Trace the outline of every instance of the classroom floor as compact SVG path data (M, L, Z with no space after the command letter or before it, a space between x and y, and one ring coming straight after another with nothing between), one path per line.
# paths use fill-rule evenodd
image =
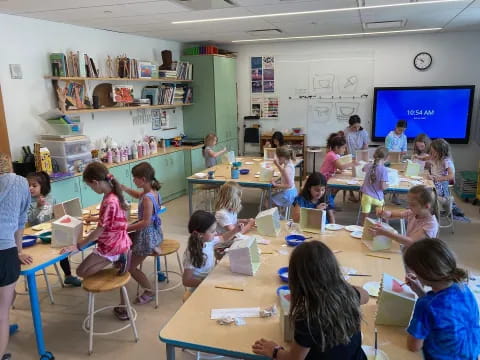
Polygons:
M141 341L135 343L130 329L108 336L94 338L94 353L89 357L87 353L88 347L88 335L82 331L81 325L87 310L87 294L80 288L61 288L57 286L54 290L55 304L51 305L46 292L40 292L44 334L47 347L59 360L73 360L90 358L100 360L114 359L118 360L147 358L152 359L165 359L165 345L159 341L158 335L160 330L180 307L182 303L183 287L160 294L160 306L156 310L153 303L135 307L138 313L137 325ZM458 256L460 264L480 274L480 246L478 246L480 227L479 208L461 201L457 203L465 211L465 215L471 219L471 223L456 222L454 236L447 230L442 230L440 236L443 240L447 241ZM15 309L11 311L11 321L19 324L21 330L11 337L8 349L13 355L13 360L22 360L39 359L36 350L28 296L18 295L15 304ZM181 254L183 255L187 240L188 206L188 198L184 196L166 204L167 212L162 215L163 229L166 238L179 240L182 245ZM341 196L337 196L337 203L342 209L336 215L337 223L348 225L355 222L358 204L342 203ZM258 192L247 188L244 192L244 208L240 215L254 217L257 210ZM96 316L95 325L97 331L107 331L120 323L109 310ZM96 301L96 307L116 304L119 299L118 293L98 294ZM136 291L136 283L132 280L127 287L132 301ZM177 350L177 359L195 359L190 354ZM173 269L178 269L175 256L169 256L169 266ZM152 270L152 260L148 258L144 268ZM17 290L23 291L23 281L19 281ZM38 277L39 288L43 286L43 277ZM72 260L80 260L78 256ZM51 280L56 280L52 275ZM180 280L176 278L171 281Z

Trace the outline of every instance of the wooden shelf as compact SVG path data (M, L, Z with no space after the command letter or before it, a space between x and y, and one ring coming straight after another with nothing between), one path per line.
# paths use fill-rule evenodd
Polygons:
M100 77L96 78L88 77L66 77L48 76L44 76L45 79L71 81L89 80L90 81L107 81L130 82L161 82L165 83L184 82L192 82L192 80L186 80L167 78L121 78L115 77L111 78L107 77Z
M87 109L71 110L67 110L64 114L80 114L87 113L106 112L127 111L143 109L166 109L170 108L188 106L192 105L192 103L187 104L179 103L174 103L176 104L164 105L138 106L113 107L95 109L91 108Z

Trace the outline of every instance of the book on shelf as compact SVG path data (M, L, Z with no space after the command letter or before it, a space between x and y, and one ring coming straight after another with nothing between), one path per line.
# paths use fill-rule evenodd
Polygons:
M51 53L50 56L50 60L52 76L60 76L62 77L67 76L66 59L66 58L65 54L61 53Z
M176 77L181 80L191 80L192 76L192 64L191 64L187 62L179 62L176 68Z

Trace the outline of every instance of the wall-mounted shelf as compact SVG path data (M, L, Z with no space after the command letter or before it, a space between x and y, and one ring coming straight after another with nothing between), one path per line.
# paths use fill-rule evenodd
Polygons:
M48 76L44 76L45 79L55 80L72 81L88 80L91 81L107 81L130 82L162 82L166 83L181 82L192 82L192 80L185 80L169 78L124 78L112 77L114 78L106 77L100 77L96 78L88 77L66 77Z
M65 114L82 114L87 113L106 112L127 111L145 109L167 109L171 108L187 106L192 105L192 103L185 104L181 103L174 103L176 104L162 105L141 106L137 106L112 107L95 109L91 108L87 109L69 110L66 111Z

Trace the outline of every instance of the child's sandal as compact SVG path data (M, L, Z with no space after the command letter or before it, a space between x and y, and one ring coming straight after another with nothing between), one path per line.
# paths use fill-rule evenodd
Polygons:
M125 308L118 306L119 307L114 307L113 310L114 313L117 318L122 321L126 321L130 319L129 318L127 310Z
M154 299L154 296L143 293L143 294L138 296L135 300L134 303L139 305L143 305L146 304L150 302Z

